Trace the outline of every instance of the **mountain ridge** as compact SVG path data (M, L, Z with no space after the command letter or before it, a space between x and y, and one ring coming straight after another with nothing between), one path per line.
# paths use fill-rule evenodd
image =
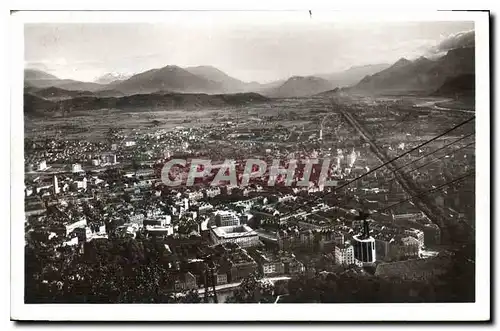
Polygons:
M350 90L354 92L385 93L406 91L410 92L431 93L440 87L448 78L461 75L474 73L474 48L459 48L450 50L443 56L435 60L431 60L422 56L413 61L408 60L404 58L400 59L388 68L372 75L366 76Z
M33 114L42 115L62 111L71 113L73 111L90 111L104 109L133 109L138 110L145 109L149 110L154 109L162 109L166 110L181 107L185 108L233 106L270 101L269 99L259 94L255 93L215 94L200 94L169 93L160 94L156 93L148 94L136 94L119 97L101 97L85 95L67 99L62 99L55 101L47 100L31 93L25 93L24 98L25 102L24 107L24 113L28 115Z

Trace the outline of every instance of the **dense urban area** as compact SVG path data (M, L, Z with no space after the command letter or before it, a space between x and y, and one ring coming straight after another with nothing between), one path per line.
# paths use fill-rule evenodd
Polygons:
M402 22L341 25L312 21L269 26L260 21L255 26L219 27L217 18L201 28L195 24L180 28L184 20L168 25L25 24L24 110L24 265L25 303L367 303L476 302L476 250L475 133L476 57L474 22ZM90 74L105 74L90 81Z
M303 98L285 98L249 105L181 111L128 111L118 116L112 110L64 117L25 120L25 283L25 301L29 303L66 302L83 303L266 302L431 302L474 301L474 233L475 221L474 168L475 162L474 121L467 122L473 112L436 107L432 101L399 97L385 98L353 97L337 94ZM174 159L206 159L215 164L234 159L238 170L248 158L270 161L277 158L285 168L290 160L331 159L328 176L335 186L323 187L312 179L309 186L283 185L284 177L278 177L274 186L268 186L269 172L245 185L210 185L211 173L194 185L166 186L161 179L161 168L166 161ZM464 122L453 131L420 147L423 143ZM389 167L380 165L400 155ZM369 256L357 253L359 249L371 251ZM466 174L464 180L448 183Z

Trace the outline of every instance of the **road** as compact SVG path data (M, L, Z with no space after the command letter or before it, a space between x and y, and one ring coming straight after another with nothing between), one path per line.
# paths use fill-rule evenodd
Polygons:
M430 220L438 225L441 231L441 236L444 242L450 238L447 219L440 208L435 203L435 202L425 196L412 199L415 204ZM358 131L359 135L369 143L372 150L380 161L384 163L388 162L390 159L375 143L374 139L349 112L344 109L340 109L341 113L348 122ZM413 181L408 175L397 168L397 164L392 162L387 164L387 168L393 172L397 180L404 190L411 196L415 196L421 193Z
M438 106L437 103L442 103L454 100L452 99L446 99L442 100L438 100L428 101L418 104L415 105L415 107L424 109L430 108L433 110L437 110L451 112L459 112L471 114L475 114L475 111L471 110L461 109L455 109Z
M221 291L228 290L238 287L241 283L242 282L235 282L237 283L232 283L226 284L216 285L216 290L217 292ZM279 280L288 280L292 278L288 276L281 276L279 277L275 277L263 278L260 280L275 282ZM205 289L201 287L198 291L199 295L203 295L205 293Z

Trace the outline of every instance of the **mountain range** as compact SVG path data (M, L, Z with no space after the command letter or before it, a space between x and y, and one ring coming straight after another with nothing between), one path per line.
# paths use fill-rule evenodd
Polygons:
M106 86L104 85L91 82L84 82L68 79L61 79L55 76L36 69L24 69L24 75L25 87L40 88L57 87L68 90L78 90L97 91L102 89L106 89Z
M350 68L346 71L314 76L294 76L288 79L263 84L256 82L245 82L230 76L224 72L212 66L200 66L183 68L173 65L168 65L162 68L153 69L130 76L117 73L108 73L98 78L93 82L82 82L66 79L61 79L53 75L34 69L25 69L25 87L34 89L57 88L68 91L82 91L96 93L103 91L108 91L107 95L116 96L143 93L163 93L167 92L182 93L204 93L213 94L228 93L257 92L272 98L289 97L301 97L311 95L325 91L337 86L348 86L357 82L365 76L387 66L382 64ZM56 91L57 97L73 97L75 93Z
M264 84L241 81L212 66L202 66L183 68L174 65L170 65L129 76L114 73L110 73L98 78L95 82L84 82L60 78L42 71L33 69L25 69L25 113L31 113L38 108L48 111L53 111L61 107L67 107L76 110L120 107L124 108L159 107L169 108L183 106L195 107L232 105L266 101L270 98L284 98L334 94L340 91L344 92L375 95L380 94L407 94L457 96L473 96L475 83L475 47L463 47L449 50L445 55L437 59L422 57L412 60L402 58L391 65L381 64L353 67L341 72L311 76L294 76L287 79Z
M329 81L336 87L347 87L355 84L359 82L363 77L377 73L390 67L391 64L383 63L381 64L374 64L359 66L353 66L348 69L343 71L326 74L318 74L313 76L325 79Z
M97 78L94 82L100 84L108 84L117 82L122 81L128 79L131 75L124 74L115 72L111 72L103 75Z
M473 47L451 49L443 57L433 60L423 57L412 61L402 58L386 69L372 75L366 76L357 84L350 89L351 92L358 92L374 94L406 93L429 94L434 92L441 88L446 82L455 77L463 76L471 78L475 72L475 48Z
M278 86L270 88L266 90L262 91L263 94L271 97L278 98L301 97L310 96L322 92L329 90L334 87L331 82L325 79L317 77L311 76L293 76Z

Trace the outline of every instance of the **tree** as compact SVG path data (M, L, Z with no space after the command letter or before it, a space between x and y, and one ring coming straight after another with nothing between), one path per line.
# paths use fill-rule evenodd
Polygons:
M234 292L233 296L227 298L225 303L273 303L275 299L274 294L274 287L272 283L263 281L258 279L258 276L255 272L244 279L243 280L238 288Z

